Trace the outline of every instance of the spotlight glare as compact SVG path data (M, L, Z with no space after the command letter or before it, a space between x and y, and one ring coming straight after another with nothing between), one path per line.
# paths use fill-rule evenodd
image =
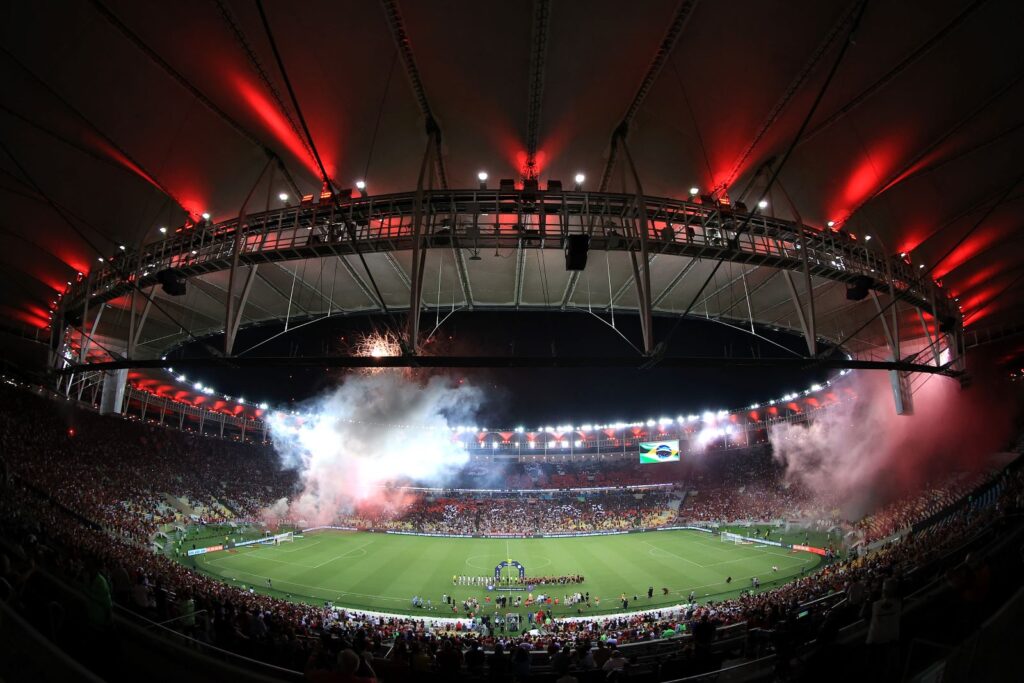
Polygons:
M577 184L581 184L583 183L585 179L585 175L582 173L577 173L574 179Z
M287 201L289 197L289 196L286 192L281 192L278 196L280 201Z
M124 251L126 250L126 247L123 245L119 245L119 250Z
M864 239L866 240L864 241L869 241L873 238L872 237L871 235L865 235Z
M485 171L480 171L477 175L479 181L484 182L489 178L488 173Z
M699 194L699 188L696 186L691 186L689 189L689 193L691 196L695 196Z
M203 220L208 220L212 217L211 216L208 212L202 212L201 216Z
M366 185L365 181L361 180L357 180L359 181L356 181L355 185L358 190L362 191L366 189Z
M835 226L835 222L834 220L831 220L827 221L827 227L831 227L830 228Z
M165 227L160 227L159 230L160 233L165 234L167 233L167 228Z
M758 206L760 209L764 209L768 207L768 201L765 199L763 199L758 202Z

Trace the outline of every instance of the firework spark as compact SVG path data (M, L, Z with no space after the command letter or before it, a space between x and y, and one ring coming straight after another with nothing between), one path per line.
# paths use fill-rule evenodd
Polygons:
M398 338L391 332L378 333L378 332L361 335L357 338L352 350L352 355L363 357L372 357L377 358L401 356L402 350Z

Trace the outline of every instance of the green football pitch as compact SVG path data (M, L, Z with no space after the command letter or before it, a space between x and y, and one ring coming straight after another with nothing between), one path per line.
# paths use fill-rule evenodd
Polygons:
M359 532L317 531L276 546L254 546L202 555L183 561L207 574L234 585L313 605L329 601L337 606L421 616L458 616L440 605L444 593L460 602L475 596L490 613L496 593L483 586L452 585L454 575L493 576L497 563L510 559L520 562L529 577L582 574L583 584L538 586L533 590L559 598L577 591L591 593L591 608L552 606L555 615L600 614L622 611L619 596L625 592L629 600L629 611L679 604L694 590L701 602L734 597L751 586L751 577L759 577L761 591L783 584L816 567L821 559L818 555L756 544L742 545L721 542L719 537L686 529L618 535L563 538L513 539L445 538ZM413 595L432 602L434 610L412 607ZM526 596L528 592L510 592L509 596ZM648 587L654 587L654 597L647 598Z

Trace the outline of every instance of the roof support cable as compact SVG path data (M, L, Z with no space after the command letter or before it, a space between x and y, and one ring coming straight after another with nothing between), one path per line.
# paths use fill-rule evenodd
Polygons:
M268 156L274 159L292 191L296 196L301 197L303 193L298 186L280 156L230 116L165 60L161 56L126 25L100 0L90 0L92 5L110 24L191 95L246 140L258 147Z
M96 245L62 209L49 196L35 181L6 144L0 141L0 148L13 162L28 183L73 231L102 259L103 252ZM125 282L130 283L133 288L140 293L173 323L189 336L193 341L199 341L186 326L181 323L156 301L154 297L142 289L137 279L124 278ZM93 227L89 226L104 238L116 244L116 242Z
M957 241L948 248L943 255L934 261L931 266L921 269L921 273L918 281L924 282L934 270L940 264L953 253L979 228L984 224L997 208L1003 205L1017 186L1024 180L1024 172L1021 172L1006 188L1000 196ZM892 296L887 304L879 311L871 316L854 331L841 340L831 348L818 355L819 358L837 349L865 329L878 317L882 315L899 301L898 297Z
M329 187L334 187L334 183L327 172L305 119L275 40L271 26L264 10L262 0L256 0L256 5L278 68L286 87L297 117L313 154L314 159L321 174L321 178L324 184ZM346 233L349 237L353 248L359 259L383 311L390 321L392 326L391 332L401 339L400 327L389 309L362 251L359 250L356 239L355 229L349 221L346 226ZM332 191L331 196L335 206L339 206L337 194Z
M859 7L850 25L845 39L833 64L794 138L786 150L780 161L775 165L770 178L760 195L757 203L767 197L788 160L802 137L836 74L853 40L869 0L861 0ZM715 265L685 309L676 319L671 329L659 346L653 358L646 367L656 365L663 357L668 345L683 319L688 316L703 292L714 278L724 259L724 254L716 259ZM729 239L729 250L734 250L738 247L739 239L748 229L754 214L750 212L737 228L733 237Z

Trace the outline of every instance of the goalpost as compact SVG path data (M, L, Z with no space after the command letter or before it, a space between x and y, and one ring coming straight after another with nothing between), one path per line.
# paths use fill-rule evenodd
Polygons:
M294 540L294 533L289 531L285 533L277 535L276 538L278 543L293 542Z
M733 543L736 545L748 545L752 543L751 541L740 535L731 532L723 531L720 535L721 542L726 543Z

